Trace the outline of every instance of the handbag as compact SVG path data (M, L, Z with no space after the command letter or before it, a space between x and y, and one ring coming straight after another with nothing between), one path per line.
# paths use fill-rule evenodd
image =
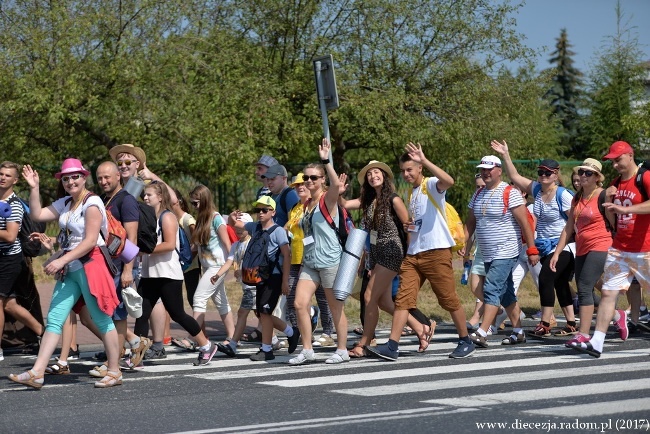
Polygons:
M104 258L106 264L112 276L116 276L120 273L116 266L113 262L112 258L108 249L105 245L101 245L103 246L99 246L99 248Z
M44 268L52 262L62 257L66 252L66 251L62 249L53 253L43 264L43 268ZM54 278L59 281L63 281L64 278L67 270L67 265L66 265L54 275Z

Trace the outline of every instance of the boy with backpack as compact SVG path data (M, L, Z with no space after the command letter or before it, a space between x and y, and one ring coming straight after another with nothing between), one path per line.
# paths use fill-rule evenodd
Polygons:
M256 313L259 318L262 329L262 344L259 352L249 357L253 361L269 361L275 358L272 347L272 336L274 328L281 330L285 333L288 339L288 353L293 353L297 346L300 334L298 328L292 327L279 318L272 315L281 295L286 295L289 291L290 248L286 231L274 223L276 203L270 196L261 196L253 205L258 215L258 223L245 223L241 221L242 213L236 211L229 215L229 224L238 229L244 229L253 236L249 242L242 261L241 275L243 283L256 286Z

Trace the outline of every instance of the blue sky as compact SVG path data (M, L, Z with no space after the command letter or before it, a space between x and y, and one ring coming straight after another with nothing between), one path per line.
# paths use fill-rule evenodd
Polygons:
M516 16L518 32L526 36L525 44L530 47L539 50L546 46L541 52L537 63L538 69L544 69L551 66L548 60L562 29L566 27L569 41L573 46L575 66L585 74L589 72L590 67L595 61L598 50L607 42L606 36L616 34L616 0L528 0ZM644 54L644 60L650 60L650 0L621 0L621 5L624 16L622 22L632 28L638 39L640 47Z

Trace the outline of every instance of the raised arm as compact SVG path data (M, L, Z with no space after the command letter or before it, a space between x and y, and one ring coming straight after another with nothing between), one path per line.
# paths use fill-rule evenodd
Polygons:
M501 143L494 139L491 143L491 147L499 154L500 154L503 160L503 164L507 174L510 179L520 190L532 195L532 187L533 181L525 177L520 175L515 167L509 154L508 146L505 140Z
M440 193L445 191L454 185L454 179L445 171L427 159L422 150L422 146L419 144L414 144L410 142L406 145L405 149L411 159L417 163L419 163L433 175L438 179L437 188Z
M30 165L24 165L22 171L23 178L26 180L30 188L30 196L29 200L30 212L30 216L34 221L41 222L45 222L52 221L58 218L59 214L52 205L45 208L41 207L40 199L39 184L40 180L37 171L33 170Z
M328 164L324 164L327 175L330 181L330 186L325 195L325 203L331 216L335 216L336 214L339 195L339 191L341 186L341 182L332 164L328 160ZM319 146L319 155L322 162L329 159L330 149L331 151L331 145L328 139L324 138Z

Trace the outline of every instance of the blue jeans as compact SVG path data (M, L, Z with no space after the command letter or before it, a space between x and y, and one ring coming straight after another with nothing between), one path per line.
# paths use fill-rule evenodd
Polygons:
M486 273L483 291L484 295L484 303L495 306L502 306L507 307L516 302L517 300L515 293L512 272L518 261L518 257L506 259L495 259L490 262L485 262L485 269Z

